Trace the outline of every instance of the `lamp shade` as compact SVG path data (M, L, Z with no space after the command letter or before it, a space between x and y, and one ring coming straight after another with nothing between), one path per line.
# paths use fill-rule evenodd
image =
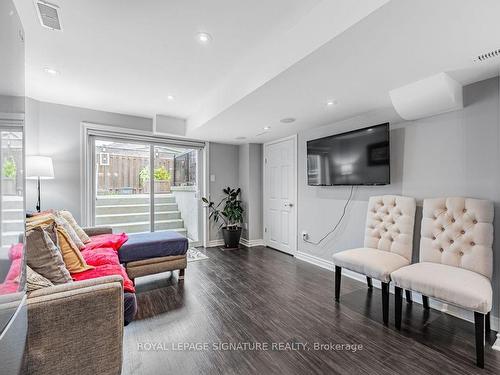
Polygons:
M52 159L51 157L41 156L27 156L26 163L26 177L29 179L54 179L54 173Z

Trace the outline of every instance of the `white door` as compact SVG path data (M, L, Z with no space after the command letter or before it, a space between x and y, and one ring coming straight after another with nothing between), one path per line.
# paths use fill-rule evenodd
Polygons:
M297 146L296 135L282 140L268 143L264 145L264 239L266 245L281 251L295 255L296 250L296 225L297 209L296 205L297 187L297 173L296 152Z

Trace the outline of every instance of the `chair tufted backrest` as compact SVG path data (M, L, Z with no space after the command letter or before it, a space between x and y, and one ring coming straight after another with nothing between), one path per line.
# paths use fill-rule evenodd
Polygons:
M423 216L421 229L420 252L420 261L439 263L462 268L479 273L491 279L493 268L493 226L494 210L492 201L457 197L450 198L424 199Z
M369 197L364 246L367 247L397 253L411 262L413 243L413 237L416 203L415 198L391 195Z

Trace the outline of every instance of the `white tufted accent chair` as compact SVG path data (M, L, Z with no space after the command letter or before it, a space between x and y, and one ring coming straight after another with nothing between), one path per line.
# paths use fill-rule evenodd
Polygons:
M338 302L340 297L341 271L344 268L366 275L369 288L372 288L371 278L382 281L383 315L384 324L388 324L388 306L390 273L411 263L414 225L416 203L414 198L390 195L372 197L369 199L364 242L364 247L347 250L334 254L333 258L335 266L335 298Z
M396 288L396 328L401 328L402 289L412 290L422 294L425 309L429 308L428 297L434 298L474 312L476 325L477 366L484 367L484 332L486 319L486 330L489 331L489 313L492 307L492 290L491 281L493 266L493 228L494 208L492 202L484 200L465 198L424 199L420 246L420 262L392 272L391 276Z

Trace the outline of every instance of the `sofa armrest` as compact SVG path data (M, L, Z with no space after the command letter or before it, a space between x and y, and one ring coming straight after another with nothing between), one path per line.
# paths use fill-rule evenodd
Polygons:
M120 276L117 278L107 277L59 285L32 292L28 299L28 324L27 347L23 373L36 374L98 374L115 375L121 373L122 361L123 326L123 289Z
M87 228L82 228L88 236L94 236L104 234L112 234L113 232L112 228L110 227L89 227Z

